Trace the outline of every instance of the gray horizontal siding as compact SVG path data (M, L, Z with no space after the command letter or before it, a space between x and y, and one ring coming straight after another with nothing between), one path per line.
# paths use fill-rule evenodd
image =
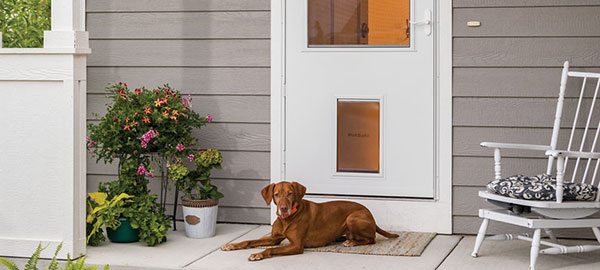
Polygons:
M260 195L260 190L269 183L270 117L269 21L270 15L269 0L174 0L170 1L154 0L96 0L87 2L87 29L90 34L90 46L93 52L88 59L88 78L87 113L88 123L97 123L93 113L105 114L105 97L104 88L110 83L125 82L132 88L144 86L150 89L166 83L186 94L191 94L193 98L193 109L202 115L209 113L213 116L215 122L193 132L200 148L216 148L222 151L224 158L223 169L213 172L213 181L226 196L220 202L218 221L226 222L269 223L270 210ZM115 164L97 163L88 156L88 191L95 191L99 182L116 180L117 169ZM151 179L150 189L156 193L160 188L158 179ZM168 196L167 212L173 209L173 189ZM182 218L180 209L177 217Z
M453 46L454 50L453 59L454 66L467 67L553 67L562 67L564 60L569 60L573 66L592 67L596 67L600 66L600 37L561 37L525 38L470 38L454 38Z
M270 12L173 12L153 13L92 13L87 16L87 22L89 26L90 38L97 39L144 39L159 38L182 39L205 39L209 38L218 39L229 39L256 38L269 39L269 31Z
M481 221L477 216L477 208L492 207L476 195L493 177L493 151L478 146L483 141L541 144L549 144L551 134L562 65L568 59L576 69L595 72L600 71L600 41L599 22L600 1L541 0L521 1L455 0L453 16L453 214L453 229L455 233L476 234ZM506 150L503 154L503 176L519 173L533 175L545 172L547 159L541 152ZM574 110L571 105L576 104L581 81L571 80L568 85L566 104L559 145L566 145L573 120ZM522 228L492 222L487 233L524 232ZM591 233L580 230L566 230L558 233L563 236L590 237ZM467 21L481 21L481 27L466 27ZM590 103L590 94L585 94L584 107ZM575 135L581 135L582 129L578 128ZM592 119L594 127L600 118ZM578 126L585 126L580 118Z
M268 124L270 116L270 96L229 96L202 96L192 95L193 108L198 114L205 115L209 113L214 116L213 118L215 123L234 123L238 122L247 123L261 123ZM104 94L88 94L87 98L88 108L87 119L94 119L94 113L101 115L106 114L106 109L105 104L108 102ZM252 104L252 106L247 106L247 104Z
M104 88L109 84L123 81L132 86L144 85L147 87L157 87L167 82L176 89L181 89L184 93L188 93L196 95L244 95L257 96L262 95L267 97L270 93L270 68L222 68L200 67L88 67L88 93L104 93Z
M93 52L88 58L88 66L108 66L112 67L127 66L146 67L150 66L173 67L188 67L192 66L209 67L268 67L270 63L269 56L270 44L268 40L160 40L93 40L89 41Z
M513 8L482 8L458 9L454 11L453 34L456 37L545 37L592 36L600 36L600 16L597 15L600 11L600 7L573 7L569 8L557 7ZM484 21L480 27L467 27L467 21ZM522 27L522 25L527 25L527 27Z
M270 11L270 0L167 0L129 0L125 1L107 0L87 0L87 9L88 13L103 12L130 12L135 11L152 12L175 11L189 12L192 11L240 11L246 12L255 11Z
M547 68L542 68L538 67L530 68L522 67L508 68L490 67L486 68L474 67L455 67L453 71L453 95L456 97L539 97L556 98L557 94L557 87L560 83L560 73L563 67ZM582 81L573 79L568 81L567 88L566 97L579 97L578 86L580 88ZM578 68L576 70L588 72L600 72L600 68ZM587 82L586 88L595 86L595 81L591 80ZM592 91L587 91L584 97L593 97Z
M562 6L585 6L600 5L600 0L525 0L527 1L519 0L454 0L452 5L456 8L467 7L514 7L518 8L523 7L545 6L549 7Z

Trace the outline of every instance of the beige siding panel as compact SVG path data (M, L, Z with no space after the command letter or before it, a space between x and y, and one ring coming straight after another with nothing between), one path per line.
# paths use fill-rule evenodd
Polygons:
M221 150L259 151L270 151L270 124L253 124L241 123L237 124L221 123L214 123L202 128L202 131L196 130L193 135L198 138L199 146L203 148L215 148Z
M269 66L270 41L266 40L149 40L90 40L90 46L93 52L88 59L88 66L195 66L261 66L265 67Z
M213 170L212 176L217 178L240 179L248 179L265 180L270 178L270 152L256 152L222 151L224 162L221 170ZM117 168L118 160L116 160L111 164L105 164L101 161L97 164L94 159L88 154L87 163L87 170L88 174L103 175L115 175L118 173Z
M454 38L453 46L454 50L453 57L453 65L457 67L478 66L518 66L531 67L535 66L546 67L562 67L564 60L570 60L572 66L589 66L596 67L600 65L600 38L596 37L579 37L577 38Z
M270 12L161 12L159 13L90 13L87 17L87 22L90 39L104 39L169 38L183 39L206 38L269 38Z
M549 145L552 133L552 128L519 128L471 127L454 127L453 134L453 154L456 156L492 156L494 150L487 148L481 147L479 142L493 142L516 143ZM508 157L543 157L544 153L540 151L524 151L507 149L502 151L502 155ZM557 149L566 149L570 135L570 129L561 129L559 136ZM586 138L585 149L589 149L592 144L596 129L587 131L591 134ZM584 129L576 129L574 138L581 138ZM580 143L574 143L570 149L579 149ZM595 151L598 151L598 146Z
M127 11L210 11L233 10L245 11L256 10L270 10L270 0L167 0L169 1L161 0L88 0L86 8L88 12Z
M491 149L488 153L490 157L468 157L458 156L453 158L453 186L484 186L490 181L494 179L494 162ZM508 176L517 174L534 175L545 173L547 165L547 159L541 155L540 158L502 158L502 176ZM464 200L460 196L457 200Z
M589 36L600 36L600 15L600 6L594 7L585 6L587 7L550 7L528 8L487 8L455 9L453 19L453 35L457 37L461 36L476 37L487 36L504 37L529 37L533 36L544 37ZM481 27L467 27L467 21L481 21Z
M211 114L215 122L235 122L258 123L269 123L270 113L270 100L269 96L192 96L193 110L201 115ZM101 116L106 115L106 109L105 104L110 103L111 99L107 99L105 95L97 94L92 95L87 95L87 119L96 119L95 112Z
M91 67L87 69L87 89L88 93L104 93L107 85L125 81L131 87L139 87L144 86L148 88L153 88L167 83L172 87L179 90L183 93L200 94L219 94L270 95L270 68L190 68L168 67L130 68L132 67Z
M453 95L456 97L543 97L558 98L558 92L562 68L453 68ZM572 78L568 80L566 97L578 97L582 81L577 78ZM590 72L600 72L599 68L575 68L579 71ZM594 89L597 80L589 80L586 85L586 89ZM593 91L589 90L583 96L588 97L593 97Z
M201 148L215 148L224 151L269 151L270 147L270 128L269 124L237 123L213 123L204 127L200 130L194 129L192 135L198 139L198 146ZM88 123L98 123L98 121L92 121L88 120Z
M456 97L453 101L453 124L460 126L489 126L512 127L552 127L556 108L557 98L469 98L471 97L460 98ZM576 98L565 99L563 113L562 127L572 127L578 101L577 97ZM577 126L582 128L586 126L586 120L592 100L591 98L582 100L582 106L578 121ZM596 127L600 119L600 113L598 113L598 103L596 103L595 108L590 127Z
M219 206L218 211L217 222L230 223L240 223L263 224L269 224L270 220L270 209L268 208L235 207ZM176 218L179 221L183 221L182 207L179 203ZM173 208L173 204L167 204L166 209L166 213L172 214ZM184 230L183 226L179 227L178 225L177 230Z
M219 200L219 206L243 207L241 206L256 207L267 207L264 200L261 195L261 191L263 187L269 184L270 180L248 180L226 179L213 178L212 183L226 196ZM87 192L96 192L99 182L109 182L117 179L117 176L93 175L87 175ZM156 177L151 179L148 186L153 194L160 194L160 179ZM171 185L171 189L167 197L167 202L172 203L174 200L174 185ZM181 193L178 195L182 196L184 194Z
M476 234L481 224L481 219L474 216L455 216L453 220L453 233L460 234ZM494 221L490 221L487 232L489 234L521 233L527 232L532 234L533 230L504 223ZM562 229L560 230L554 230L554 232L558 237L573 238L573 237L577 238L594 239L591 229ZM490 244L490 242L485 242L484 244Z
M525 0L527 1L519 0L454 0L452 5L456 8L457 7L512 7L543 6L579 6L600 5L600 0Z

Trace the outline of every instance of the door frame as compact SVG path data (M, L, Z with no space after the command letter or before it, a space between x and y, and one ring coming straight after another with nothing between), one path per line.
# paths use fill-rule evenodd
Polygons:
M331 196L321 196L313 195L305 197L316 202L327 201L333 199L343 199L355 201L367 205L374 215L379 225L390 230L427 231L448 234L452 234L452 1L434 0L436 8L434 15L434 31L436 43L436 50L434 54L437 78L435 82L436 92L436 110L435 151L436 155L435 192L435 199L408 199ZM271 129L270 172L271 184L284 180L285 148L285 19L285 1L279 0L271 0ZM277 218L272 203L271 208L271 223Z

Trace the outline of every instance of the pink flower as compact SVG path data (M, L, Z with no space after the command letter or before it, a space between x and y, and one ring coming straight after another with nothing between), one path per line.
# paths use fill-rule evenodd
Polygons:
M141 94L141 90L138 88L136 89L135 90L135 94L139 96Z
M140 165L137 170L137 174L141 175L145 175L146 173L146 167L145 169L144 165Z
M86 136L86 142L89 142L90 140L89 136Z
M93 147L95 145L95 141L91 140L88 145L89 147Z
M147 172L149 173L146 173L146 176L153 178L154 176L155 175L151 172Z
M195 156L193 155L195 154L191 154L187 156L188 160L191 162L193 162Z
M207 122L210 123L212 123L213 119L211 115L209 114L207 114L206 119L207 117Z
M152 129L150 129L150 130L143 134L142 137L141 139L140 137L142 147L145 148L147 148L147 144L149 143L151 139L159 135L158 132L157 132Z
M180 143L176 146L176 149L181 152L182 151L185 149L184 145Z

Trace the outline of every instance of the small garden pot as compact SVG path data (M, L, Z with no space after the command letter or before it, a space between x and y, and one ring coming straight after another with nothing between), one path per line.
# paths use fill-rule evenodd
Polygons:
M139 240L139 230L132 228L129 218L119 218L121 225L115 230L106 227L107 231L107 235L111 242L119 243L123 243L138 242Z
M189 200L182 197L183 213L185 224L184 223L186 236L192 238L203 238L214 237L216 230L216 226L218 206L218 199L200 200Z

